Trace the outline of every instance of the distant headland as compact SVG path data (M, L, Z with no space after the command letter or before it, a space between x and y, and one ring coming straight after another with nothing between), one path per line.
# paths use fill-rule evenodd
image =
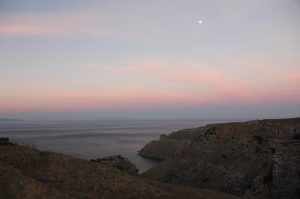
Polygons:
M26 120L14 118L0 118L0 122L13 122L24 121Z

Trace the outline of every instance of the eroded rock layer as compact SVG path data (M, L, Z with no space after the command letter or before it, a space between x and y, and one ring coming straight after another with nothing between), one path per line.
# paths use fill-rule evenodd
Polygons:
M145 157L157 158L164 160L157 166L141 174L148 178L174 184L179 184L212 189L238 195L243 195L248 198L299 198L300 190L300 143L299 139L300 127L300 117L295 119L275 120L265 120L236 123L214 124L194 129L187 129L163 136L157 141L153 141L145 146L139 153Z

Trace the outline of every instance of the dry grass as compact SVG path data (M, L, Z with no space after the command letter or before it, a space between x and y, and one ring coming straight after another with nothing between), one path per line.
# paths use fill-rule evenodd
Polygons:
M118 170L106 165L92 163L92 162L60 154L48 152L42 152L29 147L15 146L0 146L0 198L26 198L30 199L41 198L106 198L110 199L131 198L141 198L145 199L156 198L186 198L190 199L194 198L209 199L207 198L224 199L233 199L237 197L213 191L208 190L169 185L148 180L138 176L137 177L131 176Z

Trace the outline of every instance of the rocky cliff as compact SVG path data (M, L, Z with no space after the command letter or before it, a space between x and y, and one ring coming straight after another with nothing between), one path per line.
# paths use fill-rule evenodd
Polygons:
M182 130L168 135L161 136L158 141L153 141L146 145L140 152L142 156L164 160L157 166L141 174L145 177L167 183L201 187L216 190L246 197L247 198L291 198L299 198L300 192L300 142L299 138L300 132L300 118L293 119L251 121L247 122L235 123L213 124L198 128Z

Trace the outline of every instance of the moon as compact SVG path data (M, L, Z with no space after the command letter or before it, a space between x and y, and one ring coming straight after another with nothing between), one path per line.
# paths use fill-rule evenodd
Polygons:
M202 20L199 20L198 23L201 24L203 23Z

